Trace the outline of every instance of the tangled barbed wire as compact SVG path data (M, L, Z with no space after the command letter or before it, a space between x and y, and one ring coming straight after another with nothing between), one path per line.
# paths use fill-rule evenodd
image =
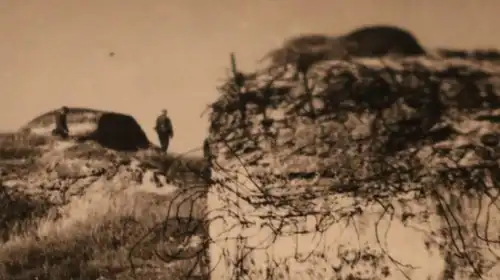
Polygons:
M499 86L496 82L497 70L467 61L422 58L416 59L393 58L374 60L327 61L316 64L308 70L301 81L286 78L286 73L247 76L241 88L230 80L219 89L223 95L211 105L210 132L204 150L210 161L211 175L204 177L209 185L206 214L198 221L208 233L198 250L170 253L168 260L201 256L210 264L206 273L217 279L382 279L393 277L397 279L490 279L498 275L499 241L495 239L498 227L491 211L498 210L499 139L500 126L496 109L500 109ZM186 189L190 196L179 194L187 203L207 196L207 188ZM422 251L424 262L398 252L397 244ZM164 222L162 232L168 232Z

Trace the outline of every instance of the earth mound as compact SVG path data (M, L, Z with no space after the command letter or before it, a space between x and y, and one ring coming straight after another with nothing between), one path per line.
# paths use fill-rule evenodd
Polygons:
M349 55L355 57L379 57L388 55L411 56L418 56L425 55L426 51L421 45L416 37L409 31L396 26L380 25L372 25L358 28L340 37L347 45L354 46L350 48Z
M500 225L494 216L500 214L498 198L499 193L500 151L499 145L500 85L498 65L471 60L422 57L403 58L383 57L379 59L353 59L349 61L324 61L313 64L302 80L293 79L293 69L284 75L274 76L265 71L250 75L241 89L230 81L220 88L221 96L212 105L210 133L209 137L213 184L209 193L210 235L214 242L210 249L213 270L212 279L259 278L287 279L296 277L304 279L497 279L500 274L498 236Z
M346 59L351 57L356 58L369 58L387 56L401 56L405 57L426 55L426 51L421 45L416 37L410 32L397 26L379 25L372 25L357 28L350 32L340 35L318 34L304 34L286 39L281 47L273 50L267 53L262 60L269 60L273 68L287 67L287 65L292 65L296 67L299 72L306 72L310 66L320 61Z
M207 235L202 221L205 205L206 182L200 175L203 162L199 159L175 158L157 153L155 149L144 149L137 151L116 150L116 144L109 148L97 141L59 140L47 135L51 130L52 116L50 112L27 125L33 133L3 133L0 139L0 278L25 280L38 279L134 279L157 279L163 275L175 275L181 279L185 276L202 273L203 244ZM118 119L118 125L130 125L130 118L87 110L82 110L70 115L70 129L82 128L82 136L96 133L93 124L99 124L106 129ZM180 258L171 261L168 256ZM161 259L155 258L156 253Z
M485 61L500 62L500 51L497 49L478 49L474 50L448 49L441 48L436 50L436 53L442 57L447 58L458 58L472 60Z
M496 49L482 49L466 50L442 48L430 49L421 44L418 38L408 30L397 26L385 25L369 25L362 26L344 34L337 35L325 34L303 34L287 38L280 47L270 51L260 60L269 62L264 71L276 72L277 69L286 69L290 66L294 66L299 73L306 73L311 66L320 61L337 60L347 60L351 58L380 58L385 56L402 57L413 57L426 56L430 58L457 59L472 61L496 62L500 61L500 51Z
M69 108L67 120L70 136L82 140L93 140L105 147L117 150L135 150L147 148L151 145L145 133L137 122L132 116L120 113L96 110L84 108ZM50 135L55 126L54 116L57 110L54 110L37 117L21 128L21 132L27 132L39 135Z

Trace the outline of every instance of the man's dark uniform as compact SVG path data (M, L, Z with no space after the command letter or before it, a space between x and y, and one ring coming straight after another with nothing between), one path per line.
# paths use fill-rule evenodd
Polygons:
M67 124L67 116L68 108L64 107L55 114L55 129L52 131L53 135L59 136L63 138L68 138L69 134L69 132Z
M173 129L172 124L170 119L167 115L166 111L164 111L157 119L155 129L158 135L161 147L162 152L167 152L169 145L170 140L173 136Z

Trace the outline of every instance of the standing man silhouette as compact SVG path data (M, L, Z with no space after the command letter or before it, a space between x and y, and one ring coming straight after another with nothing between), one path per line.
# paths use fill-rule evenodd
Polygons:
M173 136L173 134L174 136L172 123L169 117L166 109L163 109L161 115L157 117L155 129L156 133L157 132L160 144L161 149L165 154L167 151L169 146L170 140Z
M69 135L69 132L67 124L67 115L69 110L67 106L63 106L60 110L56 112L55 117L55 127L52 133L55 136L59 136L64 139L67 139Z

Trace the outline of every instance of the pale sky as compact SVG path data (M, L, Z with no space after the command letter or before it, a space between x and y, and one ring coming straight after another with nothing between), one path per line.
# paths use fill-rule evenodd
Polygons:
M217 98L215 87L225 75L225 68L229 67L229 53L234 51L239 65L243 70L250 71L255 68L255 62L271 48L278 46L284 38L306 32L340 34L366 24L395 24L411 30L425 47L447 46L460 48L483 47L500 47L500 39L498 35L500 0L341 0L139 0L0 0L0 130L14 130L37 115L63 105L103 109L130 114L137 119L152 141L158 142L152 128L157 115L164 106L169 110L176 134L171 145L171 151L182 152L200 146L208 128L208 118L199 118L206 105ZM109 57L109 52L116 52L115 57Z

